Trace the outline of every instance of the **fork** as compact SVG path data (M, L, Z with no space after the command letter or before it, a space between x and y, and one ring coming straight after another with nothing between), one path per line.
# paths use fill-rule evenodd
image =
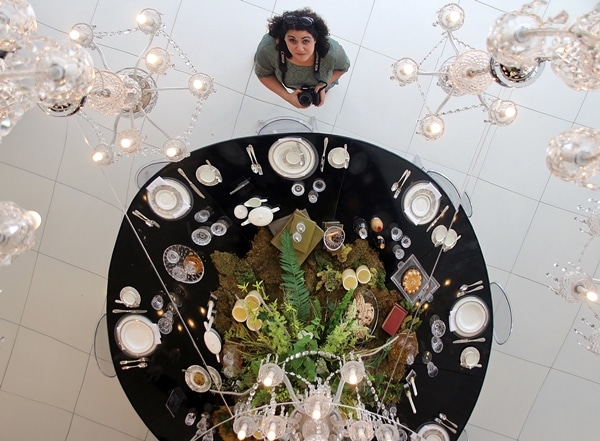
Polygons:
M250 144L249 144L246 149L249 156L251 160L251 171L257 174L262 175L262 168L258 162L256 158L254 150L252 145Z

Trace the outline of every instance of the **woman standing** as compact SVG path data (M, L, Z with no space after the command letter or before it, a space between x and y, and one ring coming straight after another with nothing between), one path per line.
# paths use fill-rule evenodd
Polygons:
M255 72L260 81L270 90L294 106L300 108L312 105L321 106L325 100L325 94L350 67L350 62L342 46L329 36L329 30L323 19L307 7L299 10L286 12L269 20L268 31L259 44L255 56Z

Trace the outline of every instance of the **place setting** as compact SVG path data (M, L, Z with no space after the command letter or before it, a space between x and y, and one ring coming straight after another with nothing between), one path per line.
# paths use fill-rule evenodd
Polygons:
M148 204L153 212L164 219L173 220L177 220L183 217L191 210L193 201L191 192L180 182L174 179L158 177L146 187Z
M198 181L202 184L206 186L215 186L223 181L221 173L218 169L211 164L209 160L206 160L206 164L202 165L198 167L195 174Z
M308 177L314 173L318 167L318 154L315 147L307 139L296 137L285 137L278 140L269 148L268 155L268 159L272 169L279 175L287 179L300 179Z

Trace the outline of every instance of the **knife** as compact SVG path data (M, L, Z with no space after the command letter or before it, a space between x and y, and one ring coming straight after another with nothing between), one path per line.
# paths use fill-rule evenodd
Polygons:
M446 205L440 214L432 221L428 227L427 226L426 232L429 232L436 224L439 220L446 212L449 208L449 207L450 206Z
M147 311L148 310L136 309L138 310L134 309L129 310L125 309L113 309L112 312L115 313L146 313Z
M320 167L320 171L323 172L324 170L326 150L328 145L328 137L325 137L324 142L323 152L321 158Z
M467 339L469 338L464 339L460 339L456 340L453 341L454 344L466 343L470 343L485 342L485 337L479 337L481 338Z
M205 198L205 196L196 185L192 182L181 168L178 168L178 171L182 177L184 177L190 186L200 197Z

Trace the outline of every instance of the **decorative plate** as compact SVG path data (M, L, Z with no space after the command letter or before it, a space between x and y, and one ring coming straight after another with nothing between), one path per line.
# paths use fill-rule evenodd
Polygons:
M179 219L186 215L191 210L192 204L192 194L182 183L174 179L159 177L147 186L148 198L148 203L150 207L156 214L164 219L173 220Z
M411 185L404 194L402 202L405 216L416 225L420 225L428 223L432 221L439 210L441 194L437 188L432 183L425 181L420 181Z
M440 425L433 423L427 423L420 427L417 433L423 441L450 441L450 436L446 429Z
M268 154L268 160L273 170L282 177L295 180L308 177L314 173L317 168L318 164L317 152L313 145L304 138L287 137L277 140L270 148Z
M145 316L137 314L126 314L117 323L115 327L115 339L122 352L131 357L141 357L151 355L156 349L158 344L160 344L160 335L157 324L153 323Z
M222 177L220 171L216 167L206 164L201 166L197 169L195 174L198 181L204 185L209 186L213 186L218 184L222 181Z
M208 391L210 389L212 381L210 375L207 370L200 366L196 365L192 365L187 368L185 372L185 379L186 383L193 391L201 393Z
M204 272L204 265L200 256L193 250L185 245L175 244L166 248L163 254L163 263L167 271L171 277L180 282L191 284L196 283L202 279Z
M459 336L469 338L478 336L488 325L490 316L488 307L482 299L473 295L460 298L453 306L450 312L450 330Z

